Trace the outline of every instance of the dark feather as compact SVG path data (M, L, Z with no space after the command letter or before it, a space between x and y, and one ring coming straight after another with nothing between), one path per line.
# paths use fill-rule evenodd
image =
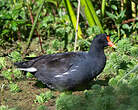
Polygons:
M104 68L106 63L106 58L104 52L104 46L105 48L108 44L106 37L106 34L101 34L95 37L92 43L88 52L70 52L60 53L48 55L44 55L30 58L28 57L25 59L29 61L18 62L14 64L22 70L26 71L30 69L35 70L36 70L34 74L36 77L50 88L52 89L65 90L72 89L86 82L88 82L100 74Z

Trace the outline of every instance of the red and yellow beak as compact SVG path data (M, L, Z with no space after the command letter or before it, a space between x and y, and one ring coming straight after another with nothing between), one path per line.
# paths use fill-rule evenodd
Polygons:
M108 45L111 47L116 48L116 47L111 41L109 36L107 36Z

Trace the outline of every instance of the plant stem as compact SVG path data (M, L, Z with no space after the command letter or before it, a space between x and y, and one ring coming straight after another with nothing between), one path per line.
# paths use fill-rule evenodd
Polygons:
M74 53L76 51L77 43L78 31L78 27L79 19L80 7L80 0L78 0L78 4L77 15L77 20L76 27L75 40L74 49Z
M38 10L37 14L35 18L35 20L31 29L31 32L30 32L27 44L26 52L28 48L29 48L31 39L36 25L39 15L45 0L43 0Z
M35 30L36 35L38 36L40 45L41 51L43 54L44 52L44 51L42 47L42 42L39 34L37 30ZM30 13L30 18L33 26L34 23L34 20L31 9L30 8L29 4L27 4L28 9Z
M123 12L124 6L124 0L121 0L121 9Z
M120 38L120 25L117 25L118 35L119 40Z
M105 8L106 0L102 0L102 11L101 9L102 13L102 17L104 17L105 12Z

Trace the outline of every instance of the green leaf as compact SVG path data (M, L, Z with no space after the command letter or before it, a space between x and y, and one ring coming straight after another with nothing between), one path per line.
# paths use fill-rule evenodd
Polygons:
M104 16L105 12L106 0L102 0L102 6L101 10L102 12L102 16Z
M86 0L82 0L80 1L81 3L81 10L83 10L83 12L84 12L89 25L91 26L91 27L95 25L95 22L90 10L88 6L88 4Z
M86 0L86 2L91 13L91 15L92 15L94 20L96 24L99 28L102 34L103 33L104 33L102 26L97 15L96 14L94 7L91 1L90 0Z
M113 10L117 10L117 6L116 5L112 5L111 7Z
M117 16L109 12L106 12L106 13L110 18L114 20L115 19L117 19Z
M121 11L120 15L119 13L119 18L123 19L125 15L125 10L124 10L122 11Z
M18 86L17 84L12 83L10 84L9 85L10 91L13 92L20 92L21 90Z
M11 24L13 30L16 31L18 27L17 28L17 23L13 21Z
M49 110L47 106L45 105L41 105L37 107L37 110Z
M13 70L10 69L2 71L2 73L3 77L4 77L9 80L13 80L12 79L11 75L12 77L12 71Z
M7 29L5 29L3 30L1 35L3 35L9 33L9 30Z
M22 6L23 2L19 2L21 3L16 3L15 8L17 10L22 8Z
M122 27L124 29L128 29L129 31L130 28L128 24L123 24Z
M138 29L138 21L136 24L136 28Z
M122 28L120 31L121 31L121 34L125 34L125 32Z
M59 4L61 0L47 0L47 2L52 3L57 6L58 4L58 2Z
M76 25L77 21L75 13L71 4L70 0L64 0L65 5L68 12L73 25L76 32ZM78 23L78 37L81 38L82 38L82 34L83 36L80 25Z
M35 102L42 103L46 102L51 99L54 98L53 92L52 91L48 91L44 93L39 94L41 95L36 95L36 99Z

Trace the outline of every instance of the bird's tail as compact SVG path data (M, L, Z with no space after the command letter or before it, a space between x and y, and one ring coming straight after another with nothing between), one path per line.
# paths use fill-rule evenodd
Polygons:
M33 62L31 61L25 61L21 62L17 62L13 64L20 70L26 71L29 72L36 72L38 70L36 68L32 66L33 64Z
M18 68L27 68L31 66L29 61L23 61L21 62L17 62L13 64Z

